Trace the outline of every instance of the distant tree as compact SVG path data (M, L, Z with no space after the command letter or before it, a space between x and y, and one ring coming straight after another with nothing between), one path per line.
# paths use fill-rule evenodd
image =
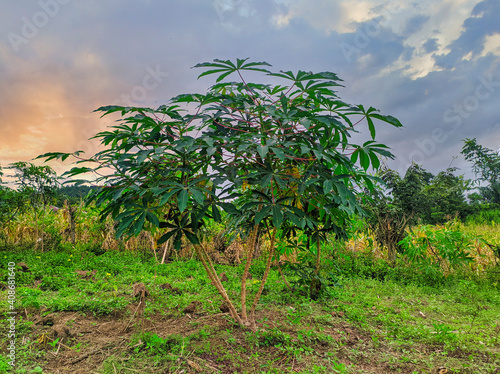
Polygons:
M54 170L49 166L37 166L28 162L19 161L10 165L9 168L14 170L14 174L15 182L18 186L18 192L28 196L35 213L37 236L38 237L38 209L40 207L43 215L47 205L51 199L55 196L55 192L59 185L59 178ZM43 251L44 245L43 230L40 238L42 251Z
M365 191L367 198L365 204L365 208L369 213L367 220L368 225L372 231L377 242L387 248L388 259L391 264L395 264L397 252L402 252L402 248L397 244L406 237L406 230L411 222L412 217L411 213L405 212L402 207L394 203L394 197L385 192L382 185L372 191ZM395 172L384 169L381 174Z
M458 169L454 168L449 168L444 171L439 172L436 176L433 177L430 184L424 188L424 195L427 201L427 210L424 215L424 221L430 223L441 223L446 221L451 217L457 215L462 219L464 219L473 212L474 208L467 203L466 194L471 188L472 184L471 180L467 180L462 176L457 176L453 173Z
M19 161L11 164L10 169L14 170L14 178L19 190L29 193L32 205L36 207L41 206L45 209L51 198L53 198L60 184L59 178L54 170L49 166L37 166L28 162Z
M405 215L414 217L416 219L424 216L427 204L424 192L425 186L429 185L433 175L422 168L420 165L413 163L407 170L403 178L396 171L389 169L385 169L381 171L381 177L387 185L389 191L393 198L394 203Z
M77 204L83 200L92 191L96 191L101 187L97 187L81 185L74 184L72 185L66 185L59 188L55 191L57 204L59 206L63 204L66 199L69 204Z
M478 180L489 183L487 186L480 186L479 189L483 199L487 202L500 205L500 153L478 144L476 138L473 139L465 139L463 148L461 152L465 157L466 160L473 163L473 170Z
M15 217L15 216L23 211L26 205L26 200L27 196L24 194L6 186L4 184L1 178L4 174L4 173L0 164L0 228L1 228Z
M412 222L415 223L419 220L423 222L432 224L445 222L448 218L458 214L461 218L465 218L468 214L472 213L472 209L467 202L465 194L471 187L471 182L460 176L453 175L457 168L449 168L435 176L431 173L427 171L420 165L413 163L407 170L403 178L394 170L386 169L381 172L381 177L385 182L388 188L388 194L393 198L392 202L408 217L412 217Z

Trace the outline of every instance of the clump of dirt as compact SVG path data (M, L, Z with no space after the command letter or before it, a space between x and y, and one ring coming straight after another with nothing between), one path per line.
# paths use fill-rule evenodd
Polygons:
M226 313L228 313L230 310L228 304L225 302L223 302L220 306L219 308L221 312Z
M20 268L21 266L21 271L24 272L30 272L29 268L27 264L23 262L19 262L18 265Z
M97 272L97 270L95 269L91 271L76 270L75 273L77 273L81 278L85 279L89 279L93 277Z
M52 326L52 336L54 340L59 338L59 342L64 343L62 342L67 342L73 335L68 326L64 324L58 324Z
M138 298L139 296L142 300L143 299L151 294L149 292L146 288L144 284L145 283L137 283L133 285L133 297Z
M191 314L195 313L199 305L200 307L201 303L201 302L196 300L194 301L192 301L183 311L183 313L187 314Z
M171 292L172 293L178 295L182 295L182 293L180 289L172 286L171 284L167 283L160 285L159 288L165 290L170 290Z

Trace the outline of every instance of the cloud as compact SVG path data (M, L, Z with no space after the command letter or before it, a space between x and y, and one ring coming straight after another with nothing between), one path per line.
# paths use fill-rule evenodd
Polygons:
M407 22L405 26L405 29L403 33L406 36L412 35L420 31L421 31L425 24L430 18L430 16L421 14L420 14L410 18Z
M425 53L431 53L437 51L439 46L437 38L430 38L421 46L424 48Z
M476 5L473 9L470 16L463 23L463 31L459 37L447 46L449 52L445 54L441 54L435 57L436 62L439 66L447 68L452 68L457 64L465 57L470 54L473 56L480 56L485 48L485 45L489 38L500 33L500 24L498 21L498 15L500 12L500 3L496 0L484 0Z

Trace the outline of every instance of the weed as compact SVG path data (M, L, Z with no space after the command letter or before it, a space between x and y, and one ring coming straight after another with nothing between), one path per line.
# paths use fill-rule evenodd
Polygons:
M435 336L435 340L442 343L455 341L457 338L456 332L450 327L444 324L434 323L433 324Z
M138 342L135 346L134 351L137 353L141 351L145 351L151 355L155 355L159 354L161 355L174 354L178 354L182 355L185 345L184 339L179 335L172 335L162 338L157 335L150 332L144 332L139 335Z

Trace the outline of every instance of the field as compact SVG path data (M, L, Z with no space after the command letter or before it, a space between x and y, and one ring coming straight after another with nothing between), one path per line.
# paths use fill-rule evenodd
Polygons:
M45 251L26 244L6 247L0 254L3 261L1 276L3 287L0 300L2 348L0 372L8 372L7 344L8 320L7 263L17 263L15 274L17 309L16 373L353 373L500 373L500 270L493 259L482 254L484 265L473 264L447 274L428 273L402 260L394 267L388 266L383 257L383 251L361 234L343 246L333 241L324 244L322 266L328 273L329 285L317 300L312 300L300 282L300 271L283 267L290 289L274 266L257 310L257 330L253 331L237 326L222 305L222 299L189 247L165 264L150 249L132 250L123 243L115 249L63 245L52 249L47 236ZM240 293L243 264L215 264L218 274L226 273L225 285L233 299ZM251 265L247 287L256 292L265 268L264 255ZM497 226L461 227L461 231L478 232L494 241L498 233ZM56 222L45 222L55 232Z

